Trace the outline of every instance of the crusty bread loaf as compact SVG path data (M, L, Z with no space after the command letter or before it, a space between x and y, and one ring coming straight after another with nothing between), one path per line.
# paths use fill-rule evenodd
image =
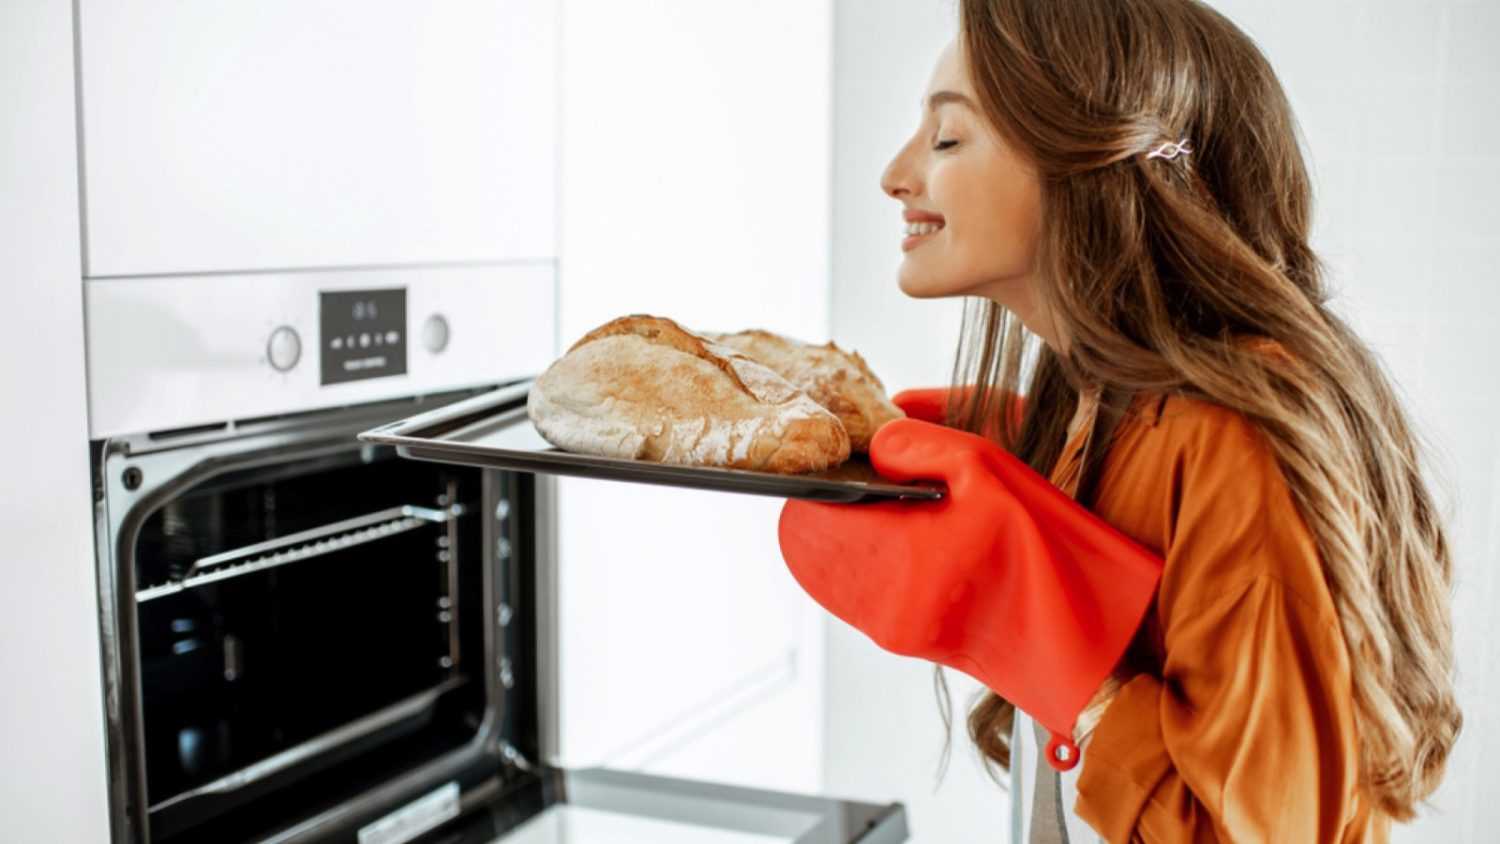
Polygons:
M867 452L872 438L880 426L905 414L889 400L883 385L858 353L841 349L832 342L819 346L763 330L748 330L732 334L705 334L710 340L734 349L772 369L837 416L848 432L854 452Z
M636 314L611 321L584 336L535 380L528 398L528 414L545 440L566 451L678 464L746 469L785 473L819 472L842 463L850 453L849 439L838 419L772 370L728 348L713 343L665 318Z

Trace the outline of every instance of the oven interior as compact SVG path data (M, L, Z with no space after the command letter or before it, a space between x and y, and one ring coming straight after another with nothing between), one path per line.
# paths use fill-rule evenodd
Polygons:
M114 767L130 782L120 790L133 815L129 841L250 840L271 835L299 819L318 818L383 785L469 750L469 764L447 767L445 775L466 785L499 775L502 788L519 788L525 771L503 764L507 758L536 758L533 646L528 599L534 588L528 548L533 480L528 476L399 459L392 450L325 433L304 443L227 455L210 440L175 449L147 439L105 453L103 479L138 494L117 538L116 568L119 659L124 697L116 711L126 747ZM150 490L145 482L174 450L183 469Z

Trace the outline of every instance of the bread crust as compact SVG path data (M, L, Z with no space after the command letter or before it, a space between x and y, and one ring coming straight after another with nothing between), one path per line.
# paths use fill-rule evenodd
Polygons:
M807 343L768 331L753 329L730 334L705 334L716 343L730 347L772 369L837 416L849 434L852 450L866 453L875 433L884 423L906 416L888 397L882 383L858 352L842 350L832 341L820 346Z
M678 464L792 473L819 472L841 464L850 454L849 438L838 418L767 367L727 347L718 345L666 318L639 314L618 318L587 333L533 382L528 401L528 414L545 440L566 451Z

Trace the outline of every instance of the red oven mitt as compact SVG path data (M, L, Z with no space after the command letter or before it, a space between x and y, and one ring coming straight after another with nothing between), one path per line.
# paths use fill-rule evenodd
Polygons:
M935 388L919 388L903 390L891 397L891 401L905 413L907 417L937 424L943 424L946 417L946 410L949 387L937 387Z
M892 402L905 412L907 417L937 424L945 424L948 398L951 387L932 387L930 388L916 388L904 390L891 397ZM1011 395L1008 405L1013 417L1012 422L1018 426L1021 422L1025 406L1025 397ZM962 389L965 399L973 387L965 387Z
M915 419L886 423L872 440L871 460L880 474L897 481L940 480L949 488L942 501L832 504L795 499L786 502L779 523L780 548L793 576L817 602L888 650L938 662L970 674L1051 730L1047 756L1054 768L1065 771L1077 763L1078 750L1071 737L1077 716L1118 662L1152 601L1163 563L1158 558L1089 512L1000 446L980 436Z

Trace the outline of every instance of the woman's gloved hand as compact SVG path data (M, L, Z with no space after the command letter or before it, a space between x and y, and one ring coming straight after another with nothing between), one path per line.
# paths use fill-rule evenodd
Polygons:
M906 417L941 425L946 425L947 403L953 388L946 387L915 388L903 390L891 397L892 402L905 412ZM1012 423L1019 427L1025 407L1024 397L1008 393L1007 409L1012 415ZM973 389L972 385L960 388L961 399L967 399Z
M905 413L907 417L940 425L945 422L948 397L950 390L947 386L934 388L917 388L904 390L891 397L891 401Z
M817 602L891 652L933 660L970 674L1050 729L1049 760L1060 771L1073 767L1079 756L1071 734L1078 715L1122 656L1153 597L1162 561L1073 501L1011 454L986 438L912 418L884 424L873 439L870 455L877 472L895 481L938 480L947 483L948 493L942 501L832 504L794 499L784 505L779 524L780 547L793 576Z

